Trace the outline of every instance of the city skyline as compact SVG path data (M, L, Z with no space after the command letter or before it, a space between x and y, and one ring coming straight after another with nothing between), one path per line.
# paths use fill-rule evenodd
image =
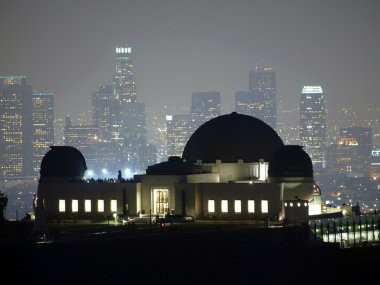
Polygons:
M284 3L277 1L240 1L236 3L221 1L178 3L174 1L153 2L113 1L109 3L91 1L86 5L76 5L76 1L52 2L37 1L32 4L19 1L5 1L0 16L0 24L8 28L3 31L4 46L0 58L2 75L25 75L33 86L35 92L53 92L56 98L55 109L57 119L91 110L91 95L102 84L110 84L114 71L114 47L120 45L132 46L134 57L134 66L138 97L146 104L146 112L168 110L169 114L184 113L176 110L190 106L191 92L206 91L217 91L221 93L222 114L234 111L234 95L236 91L248 89L248 72L256 66L270 66L276 68L277 82L277 98L288 107L297 106L299 95L304 85L321 85L325 93L328 114L335 114L343 105L357 108L359 117L366 116L362 102L380 104L376 83L380 60L377 55L380 4L375 1L356 3L352 1L318 1L288 1Z

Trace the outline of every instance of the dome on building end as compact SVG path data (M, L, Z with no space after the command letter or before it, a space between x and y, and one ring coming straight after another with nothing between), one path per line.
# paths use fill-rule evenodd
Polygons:
M64 177L72 179L80 179L84 177L84 174L87 169L86 163L84 157L81 152L77 149L73 147L69 146L51 146L49 151L45 155L42 160L41 164L40 175L41 178L54 177Z
M279 149L273 156L269 162L268 177L313 177L313 167L311 159L307 153L303 150L302 146L296 145L286 145Z
M217 160L224 162L236 162L241 159L245 162L257 162L261 159L268 161L276 151L284 145L281 139L273 128L264 122L254 117L233 112L233 113L214 118L201 125L192 135L185 146L182 157L187 161L195 162L200 159L203 162L213 163Z

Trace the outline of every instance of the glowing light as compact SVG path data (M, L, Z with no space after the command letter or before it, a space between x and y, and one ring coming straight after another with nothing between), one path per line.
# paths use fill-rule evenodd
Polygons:
M268 213L268 200L262 200L261 203L261 212L264 213Z
M208 212L210 213L214 213L215 211L215 201L213 200L208 200Z
M127 178L131 178L133 175L130 169L128 168L127 167L124 171L125 175Z
M228 213L228 200L222 200L221 203L221 209L222 213Z
M104 212L104 200L98 200L97 204L98 208L98 212Z
M65 212L66 210L65 200L59 200L59 212Z
M85 177L88 178L94 177L94 171L92 170L87 170L85 173Z
M234 207L235 209L235 213L241 213L241 200L235 200L234 205L235 203Z
M322 86L304 86L302 92L304 94L319 94L323 93L323 91L321 87Z
M91 212L91 200L85 200L85 212Z
M78 207L79 209L78 205L79 206L78 200L72 200L72 212L78 212Z
M255 211L255 201L253 200L248 200L248 213L254 213Z
M111 210L112 212L116 212L117 210L117 200L111 200Z

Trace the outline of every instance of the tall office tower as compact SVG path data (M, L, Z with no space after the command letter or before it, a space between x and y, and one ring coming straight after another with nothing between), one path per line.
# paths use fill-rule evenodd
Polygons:
M27 84L25 76L1 76L0 79L0 177L12 177L32 175L32 145L31 141L32 121L32 87Z
M81 151L86 160L87 169L94 172L94 177L117 177L117 171L120 170L118 158L118 154L114 152L111 146L108 142L101 139L99 135L99 130L97 126L91 125L73 125L70 116L67 116L65 121L64 140L65 145L74 147Z
M147 133L145 121L145 104L143 103L136 102L134 103L121 104L121 113L123 113L123 129L122 136L124 140L123 143L123 149L124 153L123 157L127 159L125 166L126 167L131 169L135 172L141 172L145 171L148 165L147 158Z
M343 140L356 142L357 148L357 155L356 159L357 163L353 166L357 169L354 169L356 173L362 173L368 175L370 170L371 159L373 146L372 137L372 128L360 127L351 127L347 128L340 128L340 139Z
M157 163L157 148L156 146L152 144L148 144L146 148L146 152L147 164L149 166L153 165Z
M194 131L204 123L213 118L217 117L221 115L221 107L220 92L210 91L204 92L196 92L192 93L192 103L190 109L191 114L194 126L193 127L192 132Z
M342 136L338 140L338 142L330 145L327 150L327 164L330 173L338 173L350 175L355 173L357 176L357 167L361 161L358 161L358 143L355 137Z
M46 93L33 93L32 98L32 136L31 138L33 146L33 168L34 174L38 176L40 171L41 161L46 152L50 150L50 146L54 145L54 94L50 92Z
M270 125L272 128L276 129L277 125L277 115L276 92L276 76L275 69L270 67L257 67L249 72L249 91L253 92L258 99L262 100L263 110L263 121Z
M113 86L109 85L100 85L98 91L92 94L93 120L94 125L98 126L101 138L110 142L122 143L119 135L120 127L120 104L118 100L114 97L113 92Z
M115 95L120 101L124 103L129 102L136 102L137 97L135 79L133 72L132 53L131 47L116 47L116 57L115 55L116 68L113 82L114 86Z
M167 134L166 136L167 154L168 157L173 156L177 156L182 157L183 150L192 133L190 127L192 124L192 117L189 113L185 115L166 115L166 126Z
M264 110L265 106L263 102L261 94L257 93L258 92L244 91L238 91L236 92L235 93L235 109L237 113L253 116L264 121L265 121L265 114Z
M321 86L304 86L302 92L300 100L300 111L299 126L300 130L299 137L300 142L305 148L305 150L309 155L313 163L315 171L317 172L321 170L325 167L326 157L326 114L324 94Z
M116 47L116 55L115 59L116 63L116 68L114 78L114 94L120 105L120 119L119 123L120 127L120 135L123 141L122 144L122 150L123 156L122 160L124 164L123 167L129 168L134 172L142 172L146 170L147 165L147 134L145 122L145 104L143 103L137 102L137 96L135 80L133 72L132 54L131 47Z

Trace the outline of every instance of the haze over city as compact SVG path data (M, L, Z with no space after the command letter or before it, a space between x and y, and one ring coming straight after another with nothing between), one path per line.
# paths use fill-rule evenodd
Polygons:
M185 113L190 103L192 91L220 91L223 114L234 111L234 92L248 89L248 72L256 66L270 66L276 68L277 80L277 98L287 106L298 107L300 94L304 85L319 84L324 89L328 114L334 114L343 106L352 106L364 117L366 113L365 103L380 104L379 90L377 86L380 61L378 54L380 42L380 2L375 0L357 1L197 1L175 1L171 0L155 1L50 1L38 0L34 1L2 0L0 12L1 38L0 69L2 75L25 75L28 82L36 92L55 92L55 118L63 118L68 114L76 117L78 113L91 110L91 94L96 91L100 84L111 84L115 69L114 62L115 45L131 45L138 100L146 104L147 120L150 112L162 112L167 105L166 113Z

